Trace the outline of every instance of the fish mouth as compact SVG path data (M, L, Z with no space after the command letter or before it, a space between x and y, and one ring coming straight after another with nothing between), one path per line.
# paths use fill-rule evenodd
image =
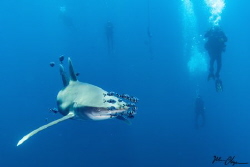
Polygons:
M101 120L114 118L118 116L121 116L129 118L133 118L135 113L137 112L134 112L128 108L124 108L116 109L108 107L109 108L103 107L80 107L82 108L77 108L75 111L76 117L75 115L75 119L80 119L89 120L87 119L94 120Z

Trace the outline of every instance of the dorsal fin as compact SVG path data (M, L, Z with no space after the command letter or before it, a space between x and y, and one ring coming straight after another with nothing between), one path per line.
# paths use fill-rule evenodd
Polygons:
M68 79L64 70L64 66L63 68L62 64L60 64L60 74L62 77L62 79L64 87L66 87L69 83Z
M69 67L70 79L72 81L77 81L77 78L74 72L73 66L70 58L68 58Z

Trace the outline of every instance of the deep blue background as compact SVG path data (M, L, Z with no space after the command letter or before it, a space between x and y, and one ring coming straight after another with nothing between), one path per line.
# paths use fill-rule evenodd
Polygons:
M0 73L1 77L0 88L1 109L0 116L0 167L7 167L23 166L28 167L43 167L47 166L60 167L73 166L77 167L118 166L123 167L150 166L198 167L223 166L223 164L211 164L214 154L224 158L236 155L236 161L250 163L250 125L250 104L249 100L250 88L250 74L249 42L250 32L248 1L228 1L222 15L221 25L228 37L227 51L223 55L223 65L221 74L224 85L224 93L216 93L213 81L207 82L207 73L196 76L190 75L187 66L187 56L183 51L183 18L182 2L174 0L158 0L150 1L150 11L147 7L147 1L121 0L91 0L86 1L78 0L73 1L45 0L41 1L27 0L20 1L14 0L1 0L0 7ZM47 123L46 118L51 121L62 117L51 113L47 109L56 106L56 93L63 87L57 66L52 69L49 65L49 61L55 61L58 65L58 57L62 54L72 59L76 71L80 73L79 80L99 86L108 91L115 91L119 93L126 93L136 96L140 99L138 112L131 126L117 120L112 120L96 122L68 120L43 131L26 141L23 145L16 147L16 143L25 135L36 128ZM207 122L205 127L198 130L194 128L194 103L198 84L205 102ZM201 35L209 28L208 20L209 12L207 8L196 0L194 2ZM105 31L104 27L108 19L114 23L114 56L108 55ZM152 37L153 59L149 54L147 33L148 19L148 12L150 12ZM65 15L73 20L73 28L64 23L59 10L60 5L66 7Z

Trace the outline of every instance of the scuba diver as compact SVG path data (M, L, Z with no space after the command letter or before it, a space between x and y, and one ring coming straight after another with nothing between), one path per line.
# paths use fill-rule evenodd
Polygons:
M75 30L75 26L73 22L72 18L67 15L66 8L65 6L61 6L60 8L59 6L60 13L59 17L60 19L66 27L67 27L71 30Z
M210 65L208 79L209 81L211 78L216 80L216 91L218 92L223 91L222 81L220 79L220 74L222 62L221 63L221 58L222 52L224 52L226 47L225 42L227 42L227 38L226 36L219 26L215 26L205 33L204 37L207 38L207 42L205 44L205 48L207 51L209 55L210 59ZM214 66L215 60L217 63L217 69L215 75L214 74Z
M198 95L195 101L195 128L198 129L199 127L199 122L198 124L199 116L203 117L202 118L201 127L204 127L205 123L205 111L204 102L200 95Z
M113 25L111 21L108 21L105 28L106 29L106 33L108 46L108 51L109 55L113 53Z

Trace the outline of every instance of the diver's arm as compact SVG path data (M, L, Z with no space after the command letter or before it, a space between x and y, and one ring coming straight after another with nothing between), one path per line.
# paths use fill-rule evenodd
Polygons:
M227 37L224 33L225 32L221 32L222 34L221 33L223 41L226 42L227 42L228 38Z

